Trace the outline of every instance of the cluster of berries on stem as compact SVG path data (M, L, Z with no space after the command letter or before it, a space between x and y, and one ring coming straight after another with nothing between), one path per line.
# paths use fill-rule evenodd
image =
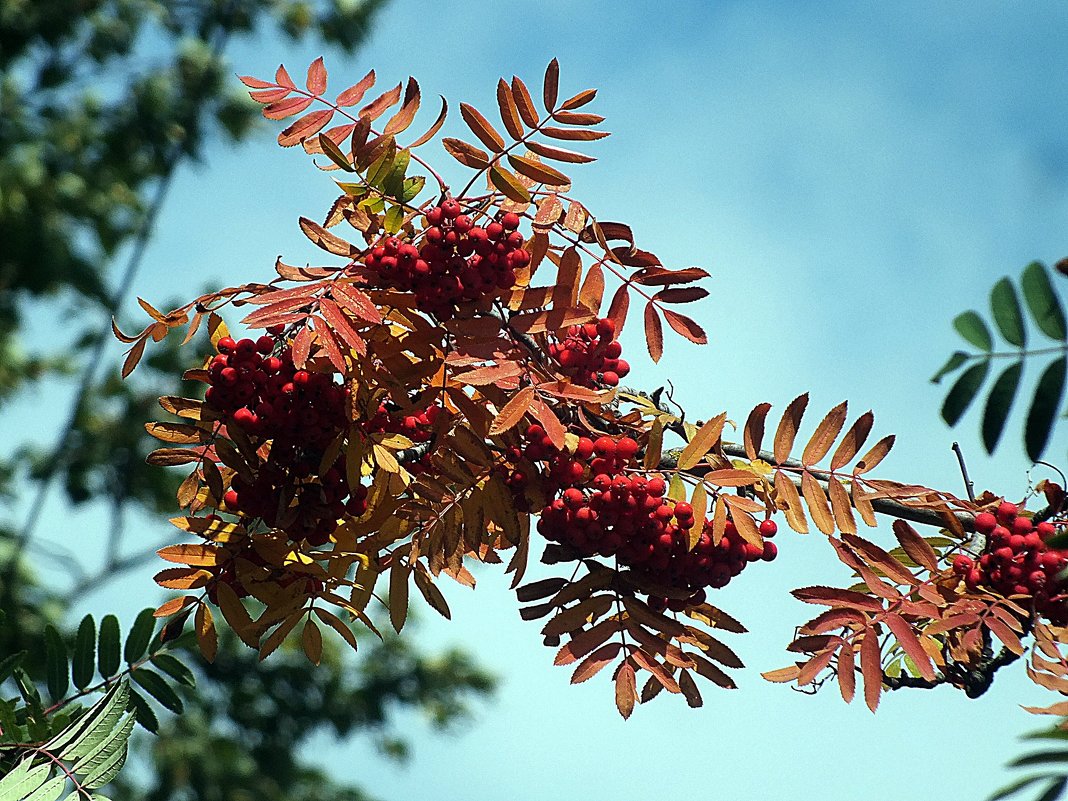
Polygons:
M364 263L380 286L414 293L417 308L442 320L452 319L460 303L494 296L515 285L516 271L529 264L530 255L523 247L525 238L518 230L520 217L514 213L505 213L483 227L476 224L455 199L449 198L425 212L421 246L393 237L386 238L366 255Z
M558 343L549 343L548 353L559 365L559 372L569 377L574 384L588 387L601 386L616 387L620 380L629 374L630 366L626 361L619 358L622 350L619 342L615 340L615 323L610 318L603 318L594 323L570 326L564 339Z
M1068 551L1050 548L1046 541L1056 533L1056 527L1050 522L1033 523L1032 519L1021 514L1016 504L1005 501L992 513L988 511L977 514L975 520L976 530L987 538L987 548L977 559L965 554L956 555L952 564L953 570L970 589L985 586L1003 595L1024 595L1033 597L1036 611L1059 626L1068 623L1068 588L1058 575L1068 564Z

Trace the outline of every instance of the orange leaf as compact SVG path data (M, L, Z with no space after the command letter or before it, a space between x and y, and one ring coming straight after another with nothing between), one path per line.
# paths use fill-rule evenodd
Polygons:
M398 102L401 96L402 86L399 82L395 87L384 93L370 103L360 109L357 116L366 118L373 122L379 117L389 108Z
M154 612L154 617L159 618L168 617L177 613L186 607L196 603L196 598L192 596L181 596L167 601L158 607Z
M199 647L204 658L209 662L213 662L217 653L218 643L218 636L214 625L212 613L206 604L202 603L197 606L195 617L195 629Z
M295 90L296 85L283 65L280 65L276 71L275 78L275 83Z
M624 719L629 718L633 711L637 699L636 678L634 667L629 660L622 664L615 677L615 699L617 708Z
M605 287L605 282L602 268L600 264L594 264L588 272L579 294L578 302L595 313L599 312Z
M765 672L760 675L769 682L778 683L785 683L793 681L797 678L800 672L800 668L796 665L792 665L787 667Z
M604 116L592 113L579 113L562 110L552 114L553 119L559 122L570 125L597 125L605 120Z
M841 482L835 476L829 476L828 481L829 496L832 510L838 529L845 533L855 534L857 529L853 515L848 493Z
M440 111L435 121L428 130L409 145L409 149L414 149L430 141L436 135L443 125L447 117L448 111L448 104L446 100L443 96L438 96L441 98L442 106Z
M743 432L744 447L749 460L758 460L763 437L766 417L771 407L770 403L760 403L749 413Z
M873 424L873 414L870 410L858 418L847 432L831 459L830 466L832 471L839 469L850 461L857 453L869 434Z
M374 323L382 323L382 318L380 312L372 300L358 288L350 284L335 281L331 286L331 291L336 301L349 312L358 318Z
M588 89L582 91L561 103L561 109L567 110L577 108L587 104L594 99L597 93L597 89Z
M554 309L573 307L577 304L579 289L578 285L582 267L581 258L576 248L572 246L565 249L561 255L558 267L556 283L552 288L552 305Z
M308 69L306 87L309 92L314 95L321 95L326 91L328 73L325 67L323 57L321 56L313 61Z
M165 547L158 550L157 555L166 561L198 567L205 567L217 565L222 555L219 549L212 546L193 544L180 544Z
M815 431L804 449L801 459L803 465L812 465L818 463L829 451L845 422L847 411L847 402L843 401L829 412L818 425Z
M835 532L835 524L831 512L826 494L816 478L807 470L802 473L801 485L802 493L808 506L811 516L817 527L822 533L830 535Z
M409 605L409 571L400 558L395 555L390 570L389 593L389 611L391 624L398 633L401 631L406 621Z
M838 651L837 670L837 675L840 692L846 703L851 703L855 694L855 654L852 642L847 640Z
M938 572L938 562L937 555L931 546L910 524L903 520L895 520L893 524L894 533L906 554L915 562L933 573Z
M726 412L706 421L696 433L680 454L677 467L681 470L689 470L698 464L718 442L726 421Z
M651 301L645 306L644 319L646 340L649 353L654 363L659 361L663 353L663 334L662 325L655 306Z
M128 352L123 364L121 374L124 379L130 375L142 358L147 341L147 337L141 337Z
M536 396L534 387L529 385L519 390L501 409L491 425L489 431L490 436L494 436L504 432L515 426L525 415L529 410Z
M623 284L617 288L614 294L606 316L615 323L615 330L617 337L623 328L629 308L629 288L627 284Z
M704 479L710 483L722 487L735 487L748 486L760 481L760 476L749 470L737 469L721 469L712 471L704 475Z
M338 335L350 348L361 355L365 355L367 351L366 343L354 327L350 318L335 302L327 298L320 298L320 312L333 333Z
M526 86L517 76L513 76L511 84L511 93L519 114L523 121L532 128L536 128L539 121L539 115L529 92Z
M891 449L896 439L894 435L888 435L874 445L857 464L854 470L854 474L857 475L867 472L875 467L884 459Z
M875 712L879 702L882 689L882 673L880 649L878 639L874 629L869 627L865 631L861 648L861 669L864 681L864 691L866 704L871 711Z
M539 398L535 398L531 405L531 412L542 426L555 447L561 450L565 447L566 430L550 407Z
M284 99L267 105L262 109L263 116L269 119L279 120L303 112L314 102L314 98L310 97L298 97Z
M788 523L793 530L803 534L808 533L808 527L799 494L791 478L779 469L775 473L774 486L776 491L778 508L784 511Z
M805 393L794 399L786 409L776 431L774 446L774 460L780 464L788 459L795 440L800 423L808 402L808 394Z
M409 77L405 92L404 101L401 107L387 122L383 129L384 134L394 135L402 132L410 126L414 119L420 105L420 92L418 84L414 78Z
M349 243L308 218L302 217L298 221L301 229L308 239L321 248L336 255L351 257L359 254L359 250Z
M889 613L884 617L884 621L904 651L918 669L922 677L928 680L934 680L935 676L934 667L930 657L924 649L911 625L904 620L899 614Z
M601 139L610 135L610 132L593 130L580 128L574 129L569 129L550 126L545 126L540 129L540 133L555 139L575 141L589 141Z

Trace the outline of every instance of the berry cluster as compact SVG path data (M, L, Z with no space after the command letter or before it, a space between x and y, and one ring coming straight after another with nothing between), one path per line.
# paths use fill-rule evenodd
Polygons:
M1049 548L1046 542L1055 532L1055 526L1050 522L1033 523L1031 519L1020 514L1017 505L1003 501L994 513L981 511L975 518L976 530L987 537L987 550L976 560L962 553L953 559L953 571L961 577L969 588L985 586L1003 595L1015 594L1033 596L1036 610L1053 621L1062 624L1068 621L1068 597L1064 583L1058 580L1058 575L1068 564L1068 551Z
M567 336L559 343L551 343L548 347L549 354L559 363L559 372L570 377L573 383L589 387L600 385L614 387L630 372L630 366L626 361L619 358L621 354L621 344L615 340L615 324L611 319L603 318L594 323L569 326Z
M713 544L711 523L707 523L693 551L689 549L690 532L695 524L692 505L665 497L667 486L662 476L627 475L628 470L636 468L637 441L629 437L580 438L573 455L556 449L537 425L528 428L523 455L532 461L548 461L548 483L559 495L542 509L537 530L548 540L570 546L580 558L595 556L615 557L621 565L630 567L653 582L690 592L686 599L649 598L653 606L681 609L704 601L704 587L722 588L750 562L760 559L771 561L778 551L770 541L759 547L746 543L729 520L718 546ZM768 519L760 526L764 537L775 536L776 524ZM514 491L526 482L523 475L514 473L509 479ZM587 460L591 479L585 482Z
M295 369L290 349L270 335L255 340L224 337L217 344L218 353L209 364L206 404L221 416L228 427L241 429L256 447L270 440L270 451L251 480L235 474L222 499L228 511L249 518L260 518L269 526L284 529L293 540L305 540L314 545L325 544L342 514L361 515L366 509L366 486L350 487L346 478L345 463L341 455L322 475L318 475L324 451L346 425L347 388L333 382L332 375Z
M367 434L383 433L404 435L414 443L424 443L431 440L435 423L445 409L436 403L432 404L422 411L415 414L402 415L398 407L381 402L376 413L362 425ZM419 458L404 465L411 475L419 475L431 469L432 465L429 450Z
M476 225L470 216L463 214L460 204L455 199L448 199L427 211L421 248L395 237L386 238L365 257L365 266L376 275L381 286L415 293L417 308L440 319L450 319L455 313L457 304L493 295L516 284L516 271L529 264L530 254L523 249L524 237L517 229L521 220L515 213L506 213L484 227Z

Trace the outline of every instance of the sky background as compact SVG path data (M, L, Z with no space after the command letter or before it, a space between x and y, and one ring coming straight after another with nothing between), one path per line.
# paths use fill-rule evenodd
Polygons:
M965 308L986 309L990 285L1036 258L1051 263L1064 256L1068 212L1068 76L1062 63L1068 11L1064 3L727 3L423 2L392 0L357 58L327 54L332 90L341 90L374 66L384 87L414 74L427 97L424 123L432 121L437 93L494 112L496 78L518 74L534 89L552 56L562 63L561 97L594 85L612 137L587 147L600 161L573 170L574 192L600 219L630 221L638 243L672 266L700 265L711 271L710 298L689 309L709 332L710 344L701 349L669 334L665 358L652 366L634 320L622 336L634 384L651 388L671 380L692 418L727 411L739 421L761 400L780 410L798 393L811 392L808 433L826 410L848 397L853 416L875 410L876 434L897 433L897 446L878 474L964 493L950 443L959 438L976 485L1018 499L1027 490L1027 465L1018 442L1024 406L1019 399L997 458L986 457L978 436L978 408L952 432L937 417L946 388L927 381L959 342L949 322ZM846 707L831 685L814 698L762 681L758 672L784 666L793 628L817 612L788 596L794 586L848 580L821 536L781 534L779 561L754 566L712 600L750 627L750 635L723 637L748 665L732 693L702 684L706 706L698 711L665 694L624 723L615 712L608 672L576 688L540 641L537 624L521 622L506 582L495 572L480 570L477 592L445 585L454 621L438 621L428 609L417 632L428 648L461 644L502 678L501 691L461 732L442 738L413 714L401 723L416 747L407 766L385 762L367 742L316 742L315 751L381 798L468 801L674 796L798 799L982 798L1011 777L1002 765L1022 750L1017 736L1043 723L1018 708L1052 701L1015 666L1001 672L993 690L975 702L948 688L888 694L874 717L860 701ZM279 254L290 263L321 260L296 227L298 216L322 217L337 189L300 151L275 146L276 124L242 147L213 146L203 164L180 172L144 266L138 293L155 303L196 292L205 284L267 279ZM0 429L10 440L51 435L67 411L63 394L44 389L10 406ZM268 78L281 60L296 78L321 51L269 39L229 51L237 71ZM40 536L91 550L105 519L96 511L71 511L56 500L43 519ZM125 610L124 621L153 599L152 566L85 599L87 611ZM169 536L164 521L144 520L127 535L131 550ZM1062 432L1049 453L1063 465L1066 439ZM1038 369L1027 367L1021 397L1028 398ZM434 144L422 153L446 166L450 159ZM444 134L466 135L456 114ZM874 538L892 543L887 526Z

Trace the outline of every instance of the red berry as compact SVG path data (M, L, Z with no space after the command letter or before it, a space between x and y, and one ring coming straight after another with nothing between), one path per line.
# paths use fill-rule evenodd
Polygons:
M759 532L763 538L771 538L775 536L778 530L777 524L772 519L764 519L759 526Z
M629 437L622 437L615 445L615 450L617 458L624 460L630 460L635 456L638 450L638 445L635 440Z
M520 221L520 217L516 214L512 212L508 212L501 217L500 222L503 228L510 231L514 231L519 227Z
M616 453L616 443L611 437L603 436L597 439L593 444L595 453L601 456L608 456Z
M1028 533L1033 529L1033 523L1030 518L1022 516L1017 516L1012 523L1012 530L1014 534L1026 535Z
M997 525L997 518L989 512L981 512L975 516L975 527L978 532L985 535L991 534Z
M455 199L449 198L442 202L440 206L442 215L447 219L456 219L460 214L462 210L461 206Z
M962 576L972 569L974 562L969 556L962 554L955 556L952 565L954 572Z
M654 497L661 497L666 490L666 483L663 478L656 476L647 481L646 486L646 490L649 496Z
M228 354L234 352L236 349L237 344L232 337L227 336L221 338L218 342L216 346L219 352L219 353Z
M615 334L615 324L613 320L609 318L601 318L596 324L596 331L598 336L603 339L611 340Z
M580 437L575 451L575 458L582 460L588 460L592 455L594 451L594 443L589 437Z
M1017 514L1018 510L1017 505L1007 501L1003 501L998 507L997 511L997 515L1000 521L1005 524L1009 524Z
M769 542L764 542L762 553L760 558L764 561L769 562L773 561L777 555L777 547L775 543Z

